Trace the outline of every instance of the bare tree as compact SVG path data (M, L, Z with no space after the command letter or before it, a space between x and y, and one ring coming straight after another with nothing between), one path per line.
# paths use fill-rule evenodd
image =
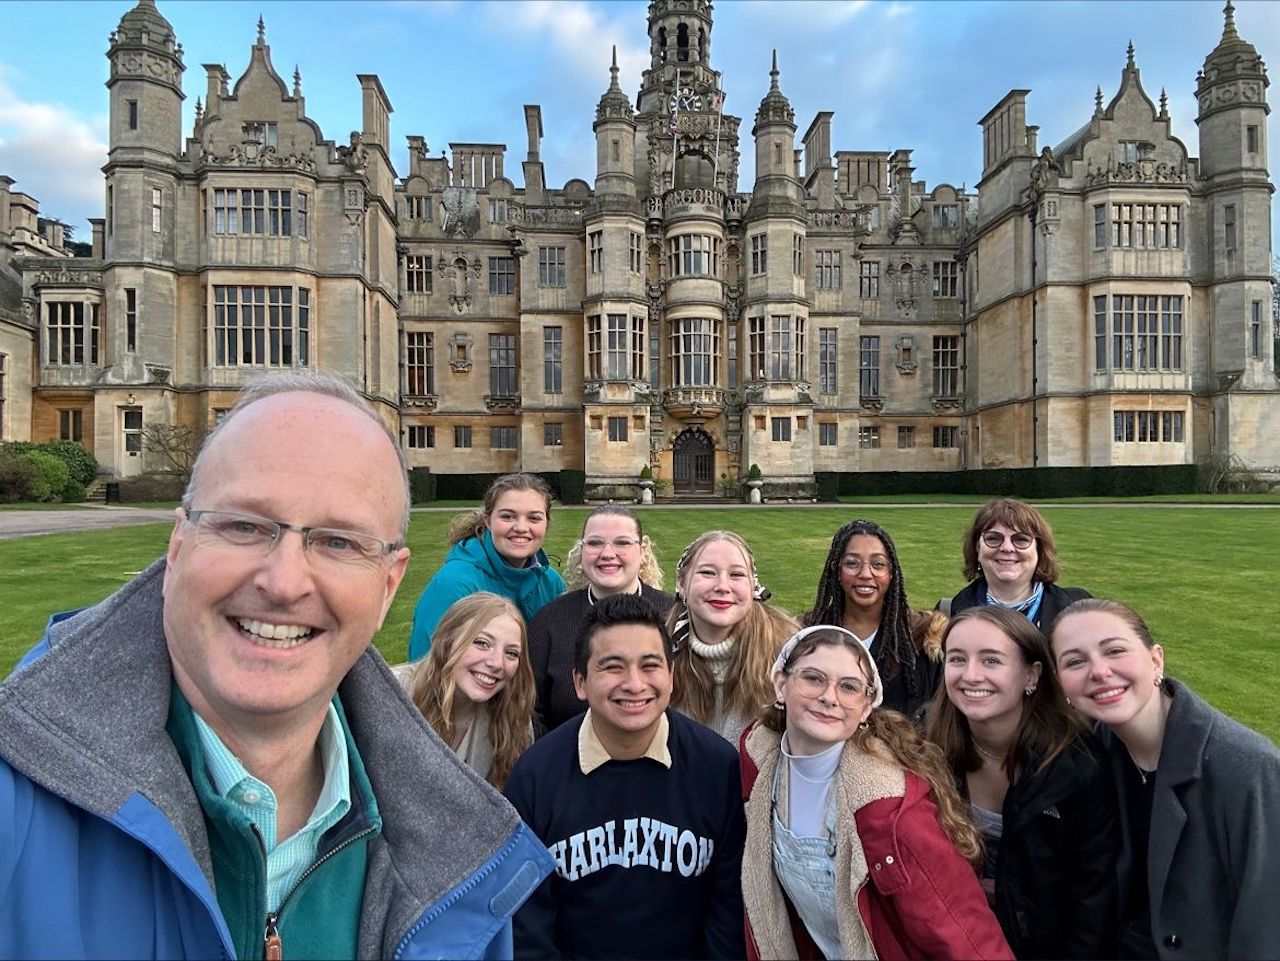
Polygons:
M168 466L168 470L182 477L184 481L189 480L194 463L208 432L203 426L152 423L143 427L142 442L145 451L161 455Z

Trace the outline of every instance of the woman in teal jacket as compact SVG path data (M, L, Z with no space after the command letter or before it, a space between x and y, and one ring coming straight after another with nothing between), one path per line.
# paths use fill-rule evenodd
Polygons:
M458 517L449 530L450 549L442 568L432 577L417 602L407 657L412 661L422 658L430 649L432 634L445 611L456 601L478 591L487 591L510 599L518 608L527 623L546 604L565 592L562 576L551 566L542 548L549 524L551 509L551 491L545 482L534 474L518 473L500 476L486 492L483 508Z

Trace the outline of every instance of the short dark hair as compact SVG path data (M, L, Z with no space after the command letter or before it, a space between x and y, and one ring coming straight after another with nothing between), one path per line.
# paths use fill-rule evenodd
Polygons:
M583 616L575 642L574 655L574 672L586 678L590 652L591 640L600 630L621 625L635 625L652 627L661 636L666 662L671 665L675 653L672 639L662 616L649 601L640 595L628 593L605 596L594 600Z

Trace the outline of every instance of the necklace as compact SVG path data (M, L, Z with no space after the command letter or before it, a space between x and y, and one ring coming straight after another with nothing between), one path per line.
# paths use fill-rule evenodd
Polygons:
M984 749L974 738L973 744L978 753L984 757L998 764L1002 764L1006 760L1005 756L997 755Z
M1156 770L1149 771L1145 770L1138 762L1130 750L1126 749L1135 768L1140 778L1142 785L1146 785L1149 779L1155 776Z

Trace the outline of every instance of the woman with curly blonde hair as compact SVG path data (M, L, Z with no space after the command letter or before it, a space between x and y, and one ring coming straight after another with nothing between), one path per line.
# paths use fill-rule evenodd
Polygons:
M640 519L631 508L621 505L601 505L587 515L580 538L570 551L564 569L570 591L543 607L529 624L529 647L535 686L535 723L539 737L586 710L588 704L577 695L572 678L575 640L584 616L599 598L615 594L635 594L648 602L661 617L665 615L675 599L662 591L663 577L653 544L644 532Z
M526 647L526 628L518 610L508 599L486 592L478 592L454 603L439 621L428 656L413 666L407 685L410 697L439 736L454 749L465 763L500 790L515 762L532 741L530 719L533 703L533 679Z
M740 740L740 752L747 827L742 873L748 958L1013 958L987 902L972 864L981 858L981 844L937 747L923 740L910 721L896 711L878 710L884 694L875 661L855 635L841 627L820 625L799 630L783 647L771 670L774 701Z
M732 743L772 699L768 670L784 641L798 626L790 617L766 604L770 593L759 580L753 555L743 538L729 530L712 530L701 535L686 548L676 565L677 595L667 621L676 645L672 707L712 728Z

